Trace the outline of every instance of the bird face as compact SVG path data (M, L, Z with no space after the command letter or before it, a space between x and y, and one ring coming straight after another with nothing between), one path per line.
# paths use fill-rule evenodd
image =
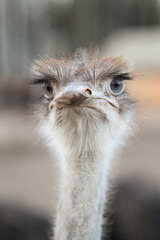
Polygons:
M75 137L74 136L81 137L82 133L84 136L91 135L94 137L98 131L102 136L104 132L108 135L117 136L122 127L129 125L134 107L134 103L125 89L125 84L126 80L131 80L132 76L129 64L126 60L120 57L114 58L102 58L100 59L94 54L85 50L79 50L74 56L68 59L44 59L36 61L32 69L34 76L31 82L34 84L42 84L44 96L43 102L39 107L40 114L43 116L43 126L45 126L45 132L51 132L55 135L65 138L66 143Z

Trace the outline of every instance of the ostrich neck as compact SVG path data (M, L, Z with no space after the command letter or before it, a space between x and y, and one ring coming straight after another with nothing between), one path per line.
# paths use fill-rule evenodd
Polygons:
M100 152L96 149L93 151L87 151L82 154L71 153L64 159L65 165L65 169L62 175L62 181L60 191L60 195L56 219L55 240L100 240L102 235L102 222L104 205L107 200L106 197L106 191L108 183L107 178L108 173L109 175L110 161L110 152L106 153Z

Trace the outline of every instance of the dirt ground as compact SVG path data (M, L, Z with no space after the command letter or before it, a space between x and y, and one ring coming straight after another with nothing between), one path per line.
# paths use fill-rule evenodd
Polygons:
M0 182L0 203L13 203L43 213L50 213L56 204L57 196L57 182L59 174L57 169L54 163L51 164L51 157L44 145L36 140L37 138L32 125L28 118L25 118L23 113L17 110L1 111L0 114ZM119 180L121 178L131 177L135 178L139 177L157 186L160 192L160 109L151 109L149 110L144 110L143 114L139 116L137 132L128 143L123 152L118 158L120 158L117 167L118 171L115 171L115 179Z

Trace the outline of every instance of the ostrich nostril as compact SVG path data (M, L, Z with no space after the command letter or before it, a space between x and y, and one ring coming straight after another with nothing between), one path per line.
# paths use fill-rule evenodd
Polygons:
M49 111L51 111L53 109L53 105L52 103L49 107Z
M88 88L86 88L85 91L86 92L90 95L92 94L92 91Z

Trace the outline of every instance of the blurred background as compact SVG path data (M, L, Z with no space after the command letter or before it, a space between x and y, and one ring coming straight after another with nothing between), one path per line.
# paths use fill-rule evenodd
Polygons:
M42 216L47 219L53 214L57 199L57 193L58 170L52 166L50 161L51 157L42 142L37 141L38 137L34 131L34 126L31 119L27 117L29 110L29 105L35 102L40 95L36 88L27 84L28 70L33 60L42 56L56 57L74 52L77 47L98 46L100 56L112 56L123 55L133 60L137 74L136 80L129 84L128 88L131 93L138 103L137 124L137 132L128 144L120 158L119 170L115 175L115 182L133 181L137 180L148 186L147 194L153 191L159 194L160 190L160 0L43 0L0 0L0 210L1 214L0 221L2 226L4 221L12 226L14 222L13 231L20 235L20 230L18 221L21 211L25 211L27 216L24 221L24 226L29 228L27 224L30 215ZM32 224L38 228L36 219L32 216ZM12 231L8 230L4 232L8 234ZM1 227L0 234L4 231ZM9 239L4 237L1 239Z

